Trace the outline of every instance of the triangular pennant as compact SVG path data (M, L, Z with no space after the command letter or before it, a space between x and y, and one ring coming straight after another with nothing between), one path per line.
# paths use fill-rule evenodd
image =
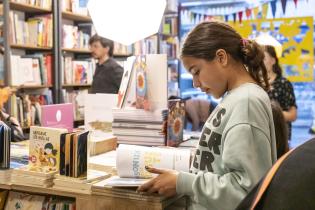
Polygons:
M295 8L297 8L297 1L299 0L293 0L295 5Z
M247 19L249 19L251 15L252 11L251 9L247 8L246 7L246 11L245 11Z
M236 13L233 13L233 21L235 24L236 20Z
M262 6L262 19L266 19L267 17L268 7L268 3L264 4Z
M236 22L236 18L237 14L235 13L232 14L233 22L235 23Z
M242 21L243 11L242 11L238 12L238 14L239 22L242 23Z
M206 21L206 15L202 15L202 20L203 22Z
M228 22L229 20L229 15L225 15L225 22Z
M276 10L276 0L273 0L270 2L272 11L273 18L275 18Z
M254 19L258 19L257 18L259 11L259 7L257 7L253 9L254 17Z
M281 0L281 2L283 14L285 14L286 10L286 6L287 0Z

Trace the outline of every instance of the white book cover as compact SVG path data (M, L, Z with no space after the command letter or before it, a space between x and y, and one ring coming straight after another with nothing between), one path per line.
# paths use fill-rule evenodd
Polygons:
M144 168L147 166L164 169L171 169L188 172L190 163L190 150L183 150L172 148L146 147L142 146L128 145L122 145L117 148L116 166L119 177L124 178L150 178L155 175L150 173Z
M112 131L113 114L112 109L112 108L116 106L117 102L117 94L88 94L85 96L84 117L85 125L85 129L88 130L93 131L91 135L102 135L102 133L108 133Z
M130 81L131 75L133 71L133 67L135 60L136 57L134 56L130 56L132 57L128 57L126 61L124 63L124 71L121 83L118 94L118 101L117 106L118 108L122 108L123 105L125 100L126 93L130 87Z

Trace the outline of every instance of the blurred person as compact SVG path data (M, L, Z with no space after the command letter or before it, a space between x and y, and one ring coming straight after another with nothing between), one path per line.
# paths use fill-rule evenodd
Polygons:
M282 110L279 104L275 101L271 101L271 105L273 116L274 125L275 129L276 141L277 153L277 157L278 159L284 154L289 151L289 147L287 138L288 134L288 128L285 120L283 114Z
M265 52L265 57L264 61L268 74L269 82L271 87L268 93L271 100L277 101L282 109L283 114L288 126L288 140L291 140L291 132L292 128L291 122L295 121L297 117L297 108L294 91L292 85L287 79L282 76L282 70L279 64L278 58L274 47L269 45L264 46Z
M92 57L98 60L93 78L92 85L90 93L106 93L117 94L119 90L124 70L113 58L114 46L114 42L108 39L99 36L96 34L90 38L89 42L90 48L92 55Z

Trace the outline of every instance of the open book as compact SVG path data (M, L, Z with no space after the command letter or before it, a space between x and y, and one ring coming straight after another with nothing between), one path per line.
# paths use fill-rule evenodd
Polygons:
M147 181L155 175L150 173L145 170L145 166L148 166L163 169L171 169L175 170L188 172L190 164L190 150L186 149L171 148L165 147L149 147L130 145L125 145L121 144L117 149L116 164L117 172L119 177L113 177L107 180L106 185L113 186L138 186Z

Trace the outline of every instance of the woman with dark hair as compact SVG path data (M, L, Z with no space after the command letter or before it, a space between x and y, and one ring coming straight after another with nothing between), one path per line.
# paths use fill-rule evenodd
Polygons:
M273 116L275 131L276 138L277 156L278 159L284 154L289 151L288 140L287 141L288 132L288 128L286 123L284 117L282 110L278 102L274 101L271 101L271 105Z
M172 196L179 194L189 196L189 209L218 209L222 210L234 209L263 176L276 160L276 140L270 101L266 92L269 87L266 68L263 61L264 57L263 49L254 41L244 39L229 25L219 22L203 22L195 27L188 35L183 45L181 58L185 67L192 76L194 86L217 98L224 97L213 111L204 125L197 149L192 163L190 173L146 167L148 171L159 175L139 187L137 191L144 191L150 193L156 192L165 196Z
M274 46L266 45L265 48L265 57L264 62L268 73L269 81L271 87L269 92L268 90L268 94L271 100L277 101L282 109L284 117L288 127L288 140L292 139L291 138L291 122L295 121L297 117L297 107L293 87L291 83L287 79L282 76L282 70L279 63Z

